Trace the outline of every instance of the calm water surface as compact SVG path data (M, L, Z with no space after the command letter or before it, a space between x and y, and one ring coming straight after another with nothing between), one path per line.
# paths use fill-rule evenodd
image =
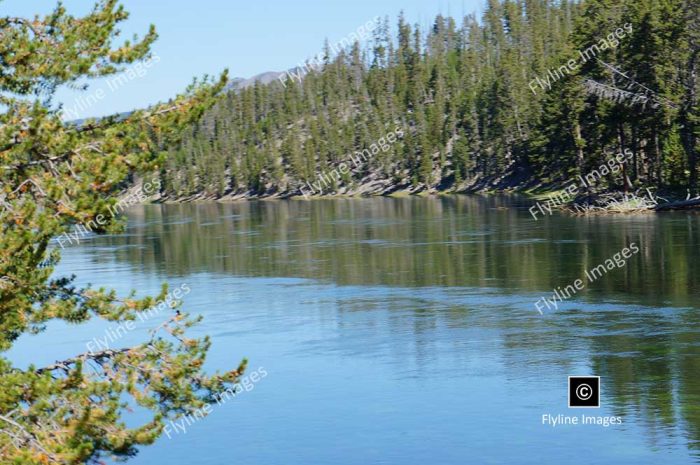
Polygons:
M295 201L137 207L129 211L128 229L124 235L91 238L65 250L59 273L76 273L79 282L153 294L164 281L174 288L187 283L186 310L206 317L193 333L212 335L211 369L228 369L248 356L250 372L262 366L268 374L253 389L218 407L208 417L144 450L131 462L138 465L193 464L309 465L314 464L577 464L700 463L700 215L682 214L580 218L556 216L533 221L522 201L504 197L446 197L432 198ZM86 342L103 335L108 326L92 324L75 327L54 324L45 335L23 338L11 354L18 363L46 363L84 351ZM533 302L568 284L633 242L641 252L544 315L537 313ZM584 411L567 409L567 375L594 374L602 377L601 409ZM542 414L621 416L623 425L543 426ZM128 345L143 339L147 328L139 328L112 346Z

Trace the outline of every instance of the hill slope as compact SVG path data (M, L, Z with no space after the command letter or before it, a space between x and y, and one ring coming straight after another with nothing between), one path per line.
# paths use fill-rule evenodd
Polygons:
M696 80L700 7L690 0L673 0L662 5L654 2L590 0L579 3L550 1L490 0L480 21L473 16L458 19L438 16L428 32L398 19L395 38L391 36L388 19L379 24L366 48L357 45L333 57L329 50L323 67L281 82L279 73L267 73L251 80L238 82L187 136L181 146L171 149L161 175L166 200L333 194L385 194L393 192L456 191L479 188L562 183L590 172L623 151L634 154L623 167L600 176L595 188L642 187L697 189L698 84Z

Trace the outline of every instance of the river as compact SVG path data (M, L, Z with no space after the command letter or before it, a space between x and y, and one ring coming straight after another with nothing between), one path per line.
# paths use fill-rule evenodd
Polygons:
M130 462L136 465L195 464L305 465L384 464L577 464L700 463L700 215L683 213L633 216L572 217L558 214L532 219L526 201L516 197L445 196L430 198L381 198L137 206L129 210L125 234L87 238L65 249L57 274L77 274L77 283L117 288L120 292L156 293L164 281L174 288L185 286L184 310L205 318L192 334L213 337L208 369L230 369L247 356L250 372L266 373L229 401L213 407L210 416L173 430ZM106 334L110 327L96 322L79 326L51 324L44 335L23 337L8 355L18 364L44 364L84 351L87 343ZM600 409L570 409L567 403L567 380L570 375L600 375ZM544 415L619 417L622 425L551 425L542 416ZM586 279L586 273L632 244L640 250L593 281ZM586 285L551 306L534 305L579 279ZM109 344L117 348L144 340L147 323Z

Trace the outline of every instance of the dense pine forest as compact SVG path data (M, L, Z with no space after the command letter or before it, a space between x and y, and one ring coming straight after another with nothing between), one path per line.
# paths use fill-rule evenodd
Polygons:
M460 19L438 15L428 30L409 24L401 14L394 26L388 18L377 22L371 38L334 54L326 42L321 66L312 67L299 79L287 74L285 78L229 90L175 148L171 148L161 170L164 197L171 200L299 195L303 193L338 194L386 194L402 191L408 193L518 187L553 188L586 173L620 153L632 153L623 169L602 177L595 189L621 191L652 187L660 192L698 190L698 63L700 59L700 4L694 0L585 0L580 2L544 0L489 0L481 18L471 15ZM398 129L402 135L390 143L384 138ZM359 163L350 163L360 152L366 155Z

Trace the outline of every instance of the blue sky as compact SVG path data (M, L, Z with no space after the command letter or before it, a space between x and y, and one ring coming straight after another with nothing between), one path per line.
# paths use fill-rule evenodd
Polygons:
M281 71L296 66L299 62L318 54L326 37L333 43L342 39L375 16L389 16L393 23L402 9L410 22L427 26L438 12L460 17L464 13L481 12L484 0L170 0L121 0L132 16L123 27L124 36L145 32L150 24L155 24L160 37L153 50L160 60L148 69L146 74L113 91L103 82L94 82L89 90L80 97L78 93L65 91L58 96L65 106L80 112L80 117L97 116L131 109L167 99L182 90L196 76L218 73L228 67L231 77L249 77L267 71ZM51 0L2 0L0 4L1 15L28 16L49 11L56 3ZM87 12L94 3L90 0L64 0L66 7L75 14Z

